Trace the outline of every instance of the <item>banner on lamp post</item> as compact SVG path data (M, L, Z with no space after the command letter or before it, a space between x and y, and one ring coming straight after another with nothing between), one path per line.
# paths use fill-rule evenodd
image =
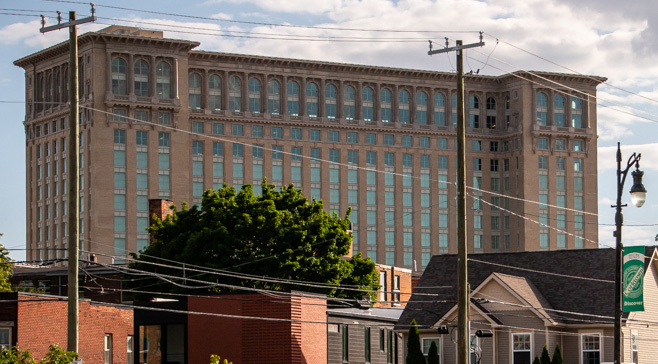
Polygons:
M622 291L623 303L623 312L644 311L643 296L643 285L645 253L645 246L630 246L624 247L623 270L623 287Z

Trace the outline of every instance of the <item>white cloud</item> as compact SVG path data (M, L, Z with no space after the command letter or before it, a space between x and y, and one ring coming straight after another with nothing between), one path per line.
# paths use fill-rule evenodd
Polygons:
M642 154L642 157L640 161L641 169L644 170L649 170L658 171L658 159L655 158L658 156L658 142L649 144L621 145L622 157L622 168L625 168L629 157L634 153ZM609 147L601 147L597 148L599 164L599 172L606 170L616 170L616 158L617 146L611 146ZM609 162L601 163L604 161L611 161Z

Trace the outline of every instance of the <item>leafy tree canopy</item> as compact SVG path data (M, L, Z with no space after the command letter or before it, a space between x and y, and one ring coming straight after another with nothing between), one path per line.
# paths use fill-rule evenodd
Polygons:
M4 347L0 349L0 364L67 364L71 363L75 360L79 359L79 355L74 352L65 351L59 346L55 344L50 344L48 352L44 358L37 362L33 357L29 350L21 350L17 347L8 348Z
M174 214L161 221L157 219L149 229L152 239L151 244L137 256L138 261L130 264L130 268L153 271L160 274L183 277L183 270L152 265L145 262L172 264L157 258L232 272L254 275L257 279L249 279L187 271L185 285L199 287L197 291L179 287L183 280L176 280L179 286L154 278L152 282L140 280L132 284L140 287L153 283L162 292L178 292L193 293L208 292L207 285L192 280L201 280L239 286L273 290L295 290L316 292L336 297L361 298L365 293L344 288L351 286L374 291L379 288L379 278L373 261L358 254L349 260L342 257L350 252L351 242L349 209L345 218L328 214L320 201L310 201L291 185L284 187L278 192L274 186L264 182L261 196L254 195L251 185L244 185L241 191L236 193L235 188L226 186L216 191L209 190L204 193L201 205L189 208L184 203L181 210L174 209ZM312 287L285 282L269 282L256 277L263 277L312 282L328 283L336 288ZM218 286L215 291L227 292L232 290Z
M12 260L9 256L9 252L0 244L0 292L8 292L12 291L11 285L8 279L12 276L13 272L12 268L13 264L11 264ZM4 235L0 232L0 238Z

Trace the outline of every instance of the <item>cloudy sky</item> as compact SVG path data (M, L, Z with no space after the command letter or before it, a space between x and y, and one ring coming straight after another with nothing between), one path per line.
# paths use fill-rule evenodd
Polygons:
M454 54L427 56L428 39L441 46L448 37L451 44L460 38L466 43L478 42L478 31L484 32L485 48L467 51L466 71L480 69L480 74L497 75L522 69L585 74L607 77L609 81L598 88L599 240L601 246L613 246L614 210L610 207L616 196L615 155L616 143L621 142L624 162L632 152L642 153L641 167L645 172L645 185L648 191L648 202L640 209L630 206L625 209L624 241L627 245L653 244L658 231L658 61L658 13L653 0L635 0L621 4L611 0L502 0L480 1L450 0L322 0L187 0L183 8L178 0L141 1L101 0L96 3L97 23L79 27L79 34L115 24L124 24L165 31L165 37L196 40L204 50L442 71L454 71ZM56 23L56 12L76 11L79 19L90 15L89 3L72 1L23 0L2 2L0 13L0 172L0 199L5 205L0 211L0 233L4 233L1 243L7 247L19 249L25 245L25 227L24 106L24 82L23 70L11 64L15 60L68 38L67 30L40 34L40 13L47 16L47 26ZM25 258L24 250L13 250L10 255L17 260ZM629 202L628 193L624 191L624 202ZM625 190L631 189L628 181Z

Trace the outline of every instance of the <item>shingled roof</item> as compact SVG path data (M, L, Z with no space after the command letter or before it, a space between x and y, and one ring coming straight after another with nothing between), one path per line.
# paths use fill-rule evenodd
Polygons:
M468 254L468 280L472 289L477 287L492 274L496 273L517 288L525 291L544 308L587 314L592 316L571 315L563 313L552 315L548 312L541 312L557 323L569 324L583 322L579 320L601 316L614 317L615 249L578 249L551 251L480 254ZM420 327L431 327L452 308L457 300L457 255L435 255L430 261L419 281L410 300L401 316L396 328L404 330L414 318ZM645 256L651 257L657 247L645 247ZM650 260L645 259L645 272Z

